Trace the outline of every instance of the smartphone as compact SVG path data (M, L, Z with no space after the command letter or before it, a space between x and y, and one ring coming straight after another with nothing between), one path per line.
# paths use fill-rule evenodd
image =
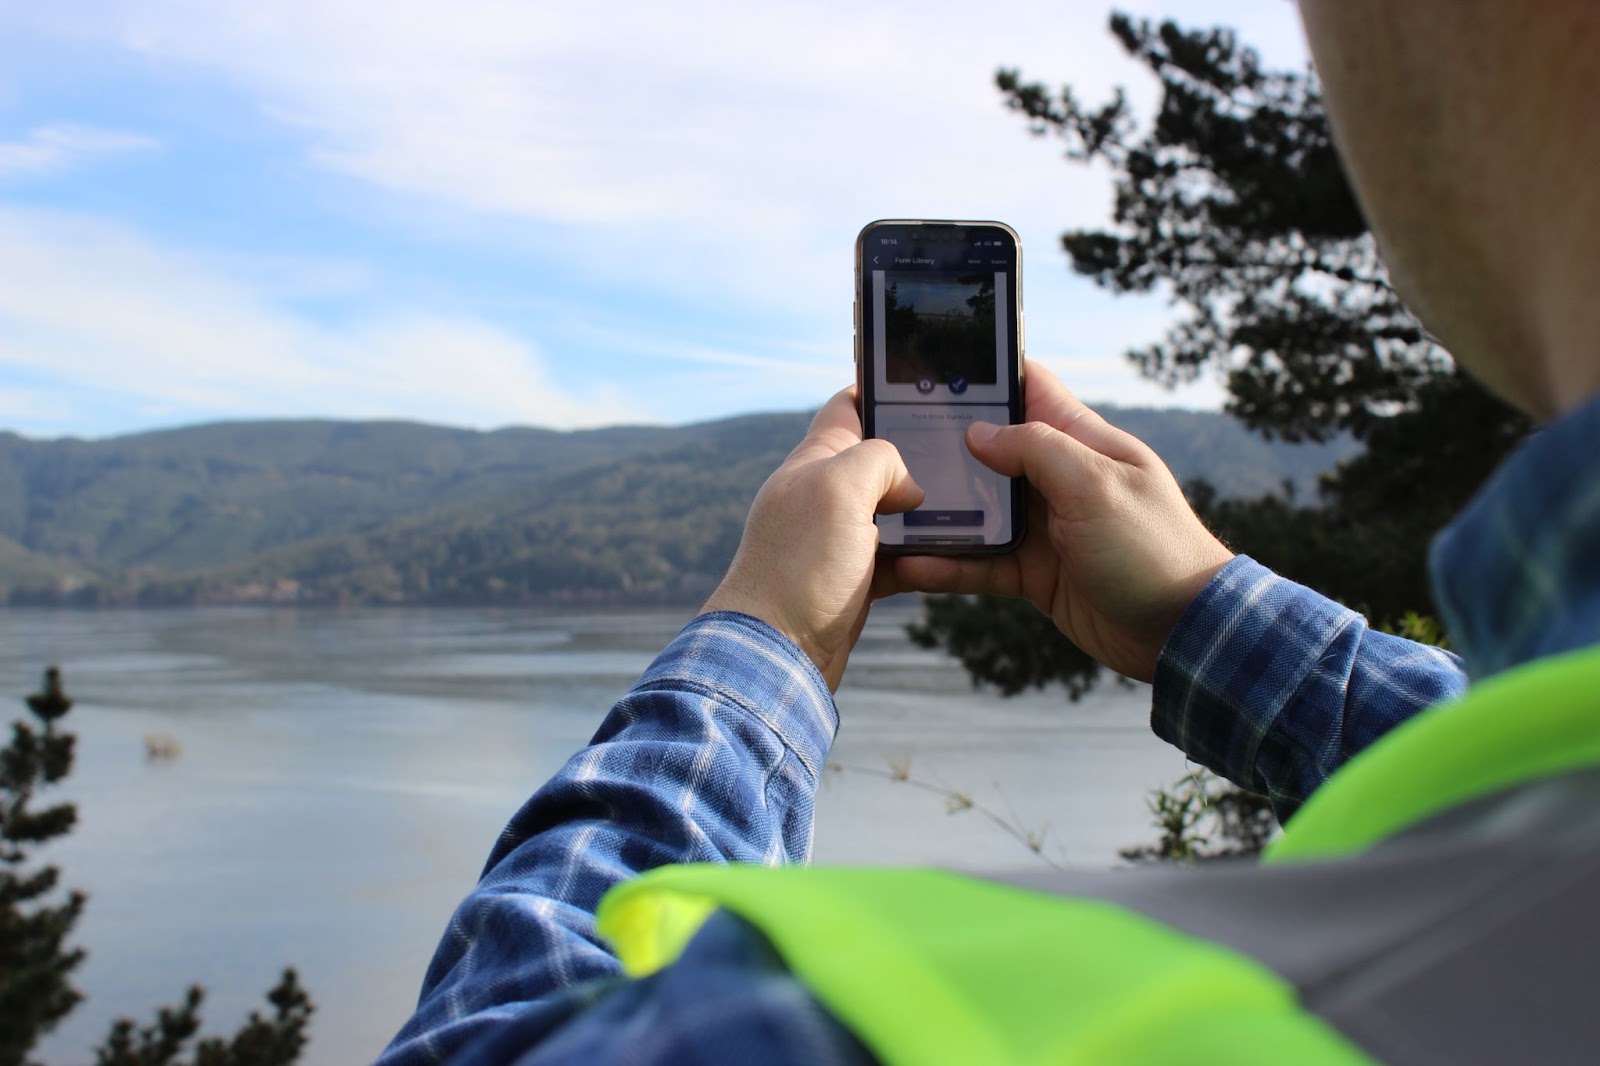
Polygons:
M915 511L877 517L881 551L900 554L997 554L1016 549L1024 533L1023 480L994 473L976 460L965 446L965 429L974 421L1016 425L1023 420L1022 374L1023 346L1019 238L1009 226L995 222L883 220L867 224L856 240L855 349L859 405L865 436L892 441L927 498Z

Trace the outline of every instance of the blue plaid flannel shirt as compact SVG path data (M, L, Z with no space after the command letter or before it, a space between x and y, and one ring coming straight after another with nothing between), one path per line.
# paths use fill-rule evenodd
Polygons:
M764 624L738 614L710 614L691 622L606 718L595 739L517 812L493 850L481 882L454 913L426 976L418 1009L379 1060L387 1066L428 1063L869 1063L876 1060L793 979L760 933L726 912L714 916L675 964L644 980L628 980L594 929L593 909L609 886L659 864L696 861L805 862L810 853L813 795L839 720L824 681L799 649ZM1223 569L1184 616L1163 652L1154 686L1152 722L1156 732L1219 772L1268 795L1285 817L1346 759L1424 706L1463 692L1467 678L1457 657L1370 630L1361 617L1240 557ZM1600 421L1597 401L1528 441L1433 546L1432 569L1445 624L1477 677L1531 658L1600 642Z

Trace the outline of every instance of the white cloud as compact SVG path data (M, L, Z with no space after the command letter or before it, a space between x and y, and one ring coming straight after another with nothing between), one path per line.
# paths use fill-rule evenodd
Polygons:
M649 285L693 299L707 288L764 303L806 296L795 282L843 274L855 230L874 217L1003 218L1035 245L1066 227L1102 222L1111 199L1104 174L1059 164L1054 145L1032 140L990 84L997 66L1019 65L1036 78L1067 79L1090 100L1125 81L1139 103L1153 100L1152 79L1131 65L1105 31L1105 9L1043 0L998 0L990 4L813 0L751 4L742 0L584 4L494 0L281 0L269 5L218 4L208 0L112 0L101 29L141 54L218 75L259 103L264 113L303 132L308 161L433 209L538 223L540 242L562 241L574 264L619 283ZM1243 21L1271 44L1298 39L1291 5L1168 4L1191 22ZM519 235L497 228L489 238L506 246ZM817 311L836 294L812 294Z
M1005 117L989 81L997 65L1022 64L1039 77L1066 77L1091 94L1132 79L1136 96L1148 100L1148 76L1126 79L1132 68L1105 32L1103 9L1026 0L993 3L978 10L968 3L857 3L845 0L752 4L740 0L592 5L493 0L392 0L376 3L283 0L271 5L216 4L207 0L144 0L122 6L115 22L126 45L149 55L203 66L247 87L270 113L309 132L315 161L375 183L478 211L560 221L633 223L670 218L693 221L704 207L784 223L835 200L858 205L894 189L910 202L966 185L1004 203L1022 178L1005 164L1027 154L1019 125ZM1270 45L1295 35L1292 11L1253 12L1246 6L1229 13L1261 25Z
M787 343L769 336L744 338L740 344L703 342L683 337L664 337L658 332L640 332L590 324L581 331L585 343L596 348L627 353L630 357L656 360L680 366L722 367L765 372L772 377L789 380L796 376L819 377L829 381L838 380L842 369L841 351L822 346ZM842 355L847 359L850 353L847 345Z
M76 168L100 157L156 148L160 143L152 138L138 134L79 125L60 123L37 127L21 141L0 141L0 180L42 177Z
M0 424L6 427L19 426L27 427L40 422L50 422L65 423L65 413L52 409L62 401L60 395L52 391L0 383Z
M0 208L0 352L0 366L32 379L34 394L118 395L130 406L197 418L320 415L417 419L487 427L508 424L579 426L634 420L638 413L612 389L596 387L582 394L556 385L535 346L485 321L396 308L380 309L349 323L330 324L291 310L200 257L163 248L135 233L95 220L54 213ZM33 432L48 431L49 414L40 411L26 423ZM58 412L58 428L75 427L83 420L70 412Z
M568 322L603 322L618 329L618 353L677 366L685 386L656 377L639 401L682 418L812 402L849 372L850 245L859 226L877 216L1000 218L1021 231L1026 249L1031 352L1071 366L1085 395L1196 404L1217 389L1157 393L1120 360L1123 349L1158 336L1173 314L1157 300L1113 299L1070 277L1056 241L1063 228L1104 224L1112 198L1105 173L1060 162L1056 144L1030 138L990 85L995 67L1014 65L1045 82L1068 81L1089 101L1126 83L1137 106L1149 107L1154 86L1105 33L1105 7L1040 0L995 0L991 3L693 0L671 5L631 0L602 5L508 0L282 0L269 4L219 4L209 0L87 0L70 5L27 5L6 18L16 28L118 51L212 99L244 100L295 138L302 160L334 183L282 182L282 196L319 195L333 248L351 210L367 225L406 227L419 245L447 245L450 263L469 263L476 247L536 278L560 270L585 297L554 312ZM457 308L474 303L423 250L404 262L303 265L300 254L257 256L251 248L178 256L124 230L88 226L86 248L61 236L0 250L0 268L28 281L0 294L1 307L32 293L32 310L0 311L0 359L50 360L86 381L104 377L149 398L255 413L398 413L480 425L509 420L585 424L639 413L604 390L605 365L565 366L556 390L534 345L485 320L428 311L428 302L338 325L284 310L303 296L334 307L373 299L370 273L404 277ZM1190 0L1127 0L1133 10L1194 24L1233 24L1275 64L1305 60L1292 5ZM460 386L429 353L444 347L467 352L494 395ZM393 380L384 368L402 366L433 393ZM107 366L111 351L138 367Z

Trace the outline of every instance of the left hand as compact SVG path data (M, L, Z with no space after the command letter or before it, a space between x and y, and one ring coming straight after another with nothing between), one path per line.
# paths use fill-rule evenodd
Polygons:
M700 613L723 610L745 613L771 625L795 642L818 667L832 691L837 688L872 601L897 591L892 568L875 569L879 539L873 515L904 512L918 506L924 497L894 446L886 440L864 440L853 387L835 394L816 416L806 436L758 492L748 516L740 545L728 572Z

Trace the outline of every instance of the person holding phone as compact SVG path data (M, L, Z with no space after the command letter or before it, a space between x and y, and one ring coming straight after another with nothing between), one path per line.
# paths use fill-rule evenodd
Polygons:
M1600 91L1600 9L1587 3L1398 5L1382 0L1301 0L1338 143L1397 283L1426 324L1480 380L1545 423L1434 545L1436 592L1461 658L1371 631L1360 617L1231 553L1204 529L1150 449L1100 419L1039 365L1025 369L1025 423L968 427L970 455L998 475L1028 479L1027 531L1014 553L980 557L880 556L877 516L914 511L926 498L892 442L864 438L853 394L838 394L754 501L738 553L717 592L571 762L514 817L440 943L417 1009L382 1062L874 1062L1555 1063L1591 1061L1600 1030L1589 1002L1600 938L1600 570L1600 326L1587 285L1600 265L1600 136L1588 104ZM912 871L809 869L811 801L838 719L830 697L874 598L911 589L1025 595L1108 667L1154 683L1153 725L1199 760L1269 794L1289 823L1265 865L1195 871L1152 869L1001 880Z

